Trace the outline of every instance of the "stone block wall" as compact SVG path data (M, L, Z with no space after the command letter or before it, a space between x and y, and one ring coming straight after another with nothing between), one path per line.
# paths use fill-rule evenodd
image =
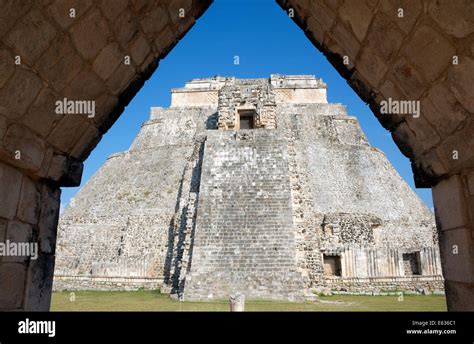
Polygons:
M11 166L0 162L0 242L5 243L36 245L34 249L35 254L27 256L0 256L0 310L29 310L48 309L51 298L52 279L55 256L56 238L56 229L59 213L60 191L56 188L27 176Z
M448 179L442 181L433 188L433 195L435 206L436 219L440 240L440 249L443 260L443 274L446 279L446 293L448 297L448 310L472 311L474 307L474 223L474 170L466 170L462 173L454 175Z
M411 276L409 277L372 277L340 278L334 278L326 279L324 288L315 289L315 291L319 291L323 293L340 294L373 295L388 295L415 294L444 294L444 279L440 276Z

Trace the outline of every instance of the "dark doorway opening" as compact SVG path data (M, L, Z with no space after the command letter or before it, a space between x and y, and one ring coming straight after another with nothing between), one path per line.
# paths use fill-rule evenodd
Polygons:
M252 112L243 112L239 114L240 128L241 129L254 129L254 113Z
M420 261L418 252L414 252L410 253L407 253L403 254L403 261L405 273L406 276L415 275L421 275Z

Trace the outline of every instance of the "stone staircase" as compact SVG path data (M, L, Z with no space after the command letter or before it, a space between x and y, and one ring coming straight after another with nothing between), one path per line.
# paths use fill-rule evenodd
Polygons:
M205 148L193 249L191 269L186 276L186 284L184 290L184 298L188 300L198 299L226 299L232 294L238 292L244 293L248 299L279 299L292 300L304 298L304 282L296 263L295 254L295 241L292 215L288 163L287 144L282 132L277 130L241 130L237 132L229 131L217 131L209 132Z

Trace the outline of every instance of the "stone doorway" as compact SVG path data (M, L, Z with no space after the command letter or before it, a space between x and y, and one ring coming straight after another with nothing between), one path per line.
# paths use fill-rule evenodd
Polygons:
M413 252L411 253L404 253L403 256L403 262L404 266L405 276L420 275L421 275L421 269L419 256L419 252Z
M239 129L254 129L255 127L255 113L252 111L239 111Z
M335 276L339 277L342 275L341 272L341 257L339 256L333 255L329 255L323 254L324 260L324 274L327 276Z

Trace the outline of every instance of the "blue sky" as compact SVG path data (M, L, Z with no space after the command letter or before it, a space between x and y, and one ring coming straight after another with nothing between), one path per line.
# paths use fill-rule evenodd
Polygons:
M128 150L142 123L149 118L149 108L155 106L168 107L170 103L170 89L183 86L191 78L210 77L216 75L243 78L267 78L272 74L312 74L324 80L328 87L328 102L346 104L349 114L357 117L370 143L383 151L399 173L427 205L432 208L431 189L415 189L409 160L401 154L388 133L379 123L368 107L362 101L324 57L311 43L297 26L273 0L215 0L208 10L160 64L157 70L131 102L120 118L105 136L86 161L81 186L100 168L111 153ZM62 189L62 205L67 205L80 187ZM239 56L240 64L234 66L234 56Z

